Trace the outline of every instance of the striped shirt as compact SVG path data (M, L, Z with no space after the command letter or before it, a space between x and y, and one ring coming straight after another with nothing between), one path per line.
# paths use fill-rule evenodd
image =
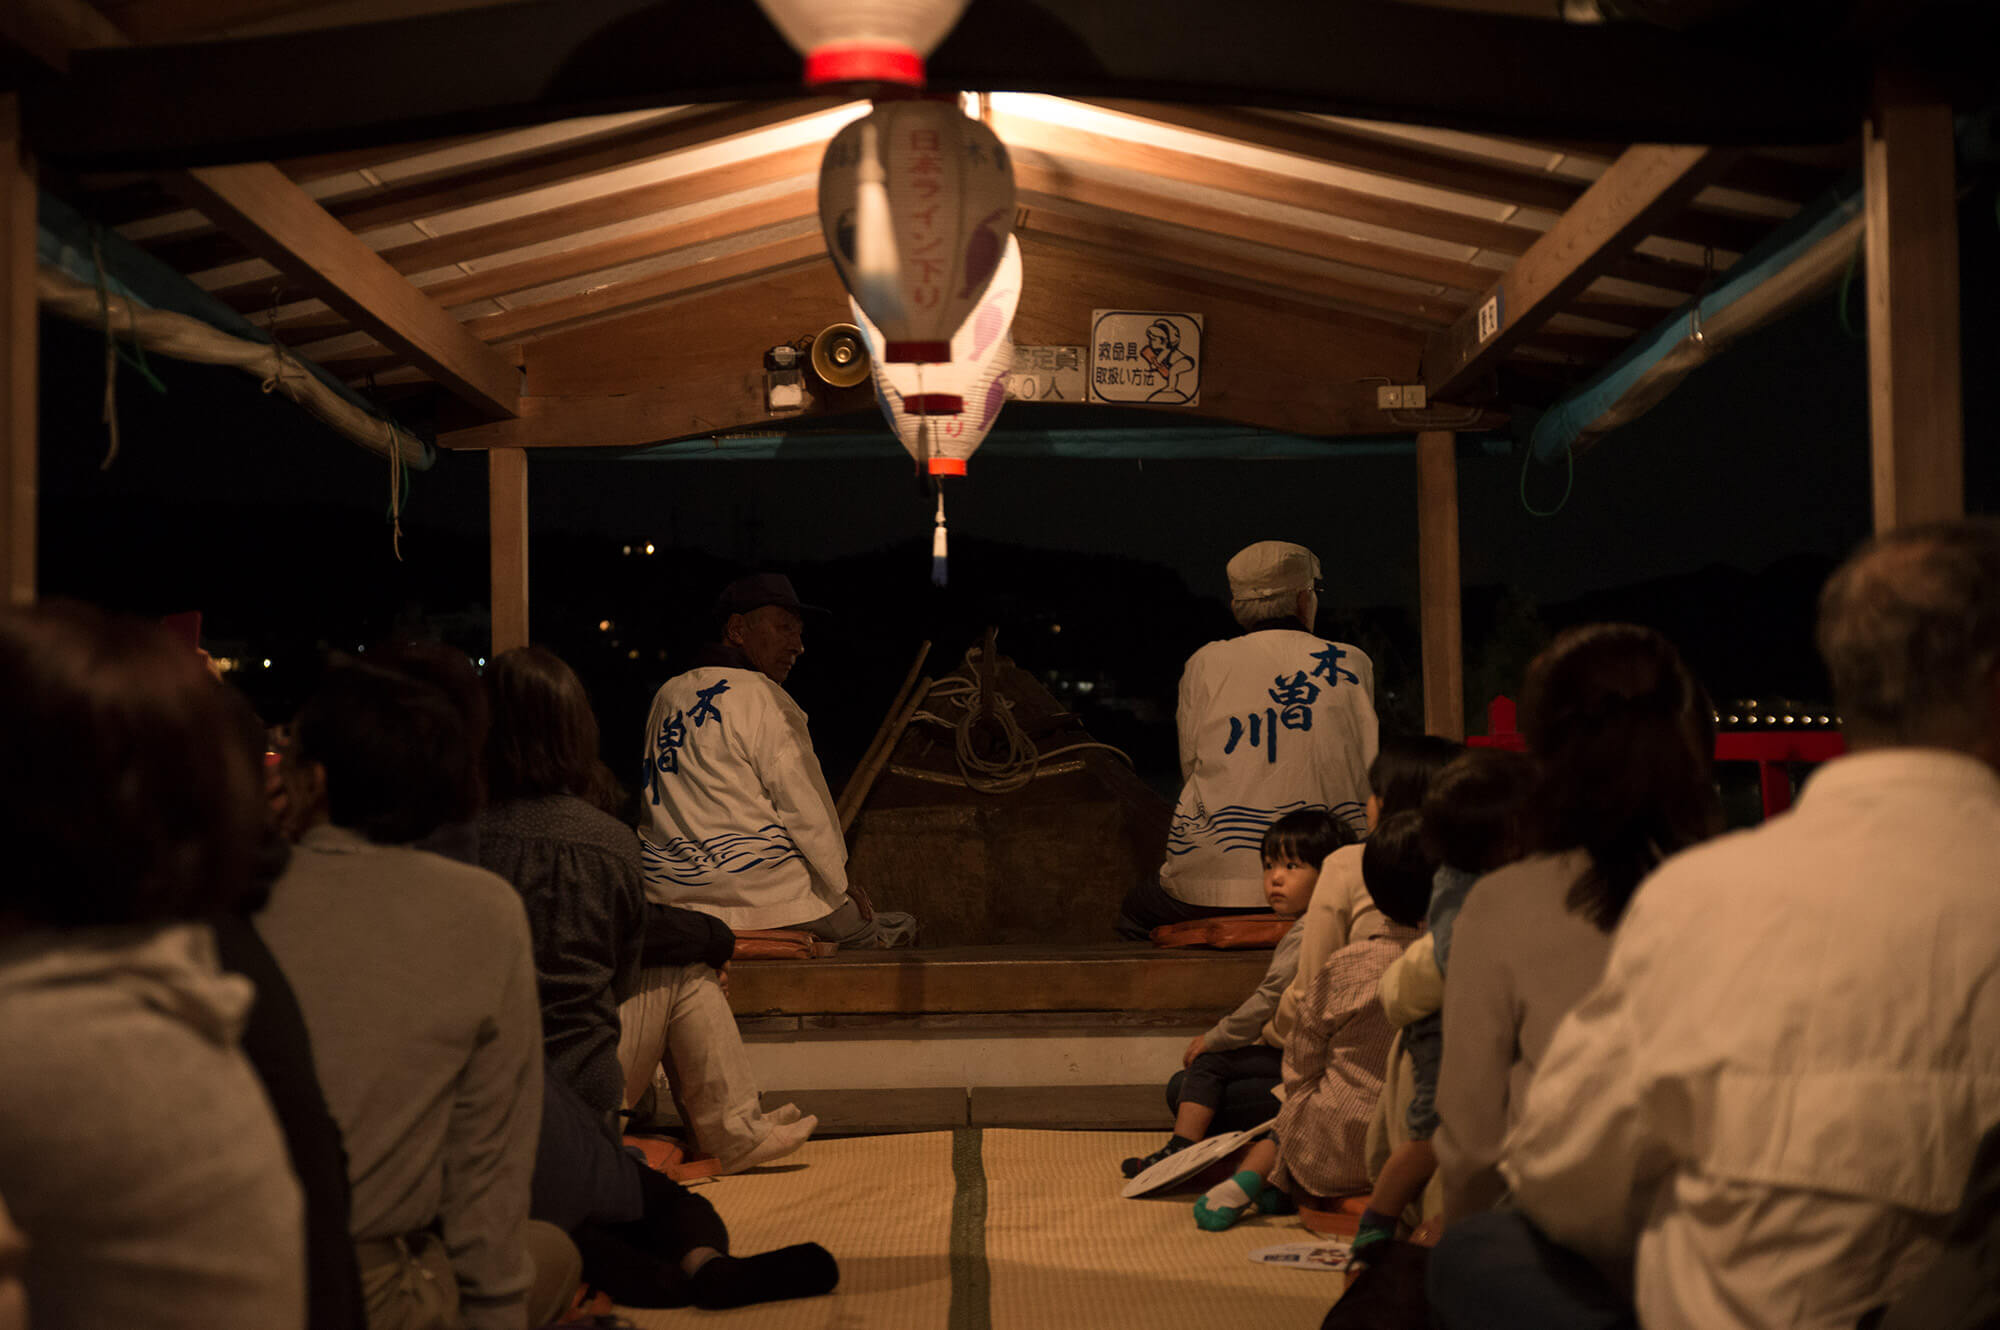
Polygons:
M1335 1196L1369 1190L1365 1148L1369 1123L1382 1091L1389 1048L1395 1033L1376 995L1383 971L1421 934L1418 928L1386 921L1372 935L1338 950L1311 983L1286 1046L1283 1067L1284 1102L1277 1119L1280 1186L1318 1196Z

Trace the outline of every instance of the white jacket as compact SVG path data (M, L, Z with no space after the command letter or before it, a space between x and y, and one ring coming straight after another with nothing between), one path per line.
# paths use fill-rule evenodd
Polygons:
M1360 829L1368 796L1367 771L1378 749L1372 664L1362 651L1294 629L1273 627L1207 645L1191 656L1181 678L1177 718L1184 785L1173 818L1160 883L1169 894L1189 904L1226 908L1263 907L1261 843L1267 825L1286 813L1313 807L1328 808Z
M1845 1329L1926 1267L1963 1190L1980 1136L2000 1121L2000 775L1974 758L1941 750L1895 749L1863 752L1823 766L1791 814L1674 857L1643 885L1616 933L1601 982L1556 1030L1500 1164L1522 1208L1554 1238L1614 1268L1633 1266L1638 1315L1646 1330Z
M846 850L835 807L810 740L806 715L782 688L757 670L707 665L672 678L656 694L647 722L647 785L641 796L646 821L639 826L648 897L657 903L702 911L742 929L786 928L824 916L846 901Z

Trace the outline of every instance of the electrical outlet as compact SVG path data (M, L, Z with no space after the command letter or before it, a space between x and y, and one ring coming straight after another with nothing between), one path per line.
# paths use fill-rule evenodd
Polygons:
M1377 409L1382 410L1394 410L1402 408L1404 401L1404 388L1395 385L1377 387Z

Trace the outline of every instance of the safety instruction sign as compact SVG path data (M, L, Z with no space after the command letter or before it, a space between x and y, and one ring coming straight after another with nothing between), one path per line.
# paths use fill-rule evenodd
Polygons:
M1203 316L1197 313L1117 310L1095 310L1092 317L1088 387L1091 401L1108 403L1193 406L1199 403L1203 346Z

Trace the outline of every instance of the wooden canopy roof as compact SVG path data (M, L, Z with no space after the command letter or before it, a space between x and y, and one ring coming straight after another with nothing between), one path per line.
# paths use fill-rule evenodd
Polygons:
M519 24L588 22L579 10L632 11L617 0L575 0L563 7L456 0L44 0L32 0L55 74L42 101L53 148L43 182L325 367L385 395L436 391L444 446L618 446L741 429L765 422L762 354L848 317L818 230L814 186L822 144L866 104L785 94L725 100L728 69L695 90L702 102L539 121L517 105L491 127L411 142L357 119L353 147L264 161L209 163L220 147L173 122L144 131L109 121L77 129L85 93L117 76L133 88L176 66L189 77L187 119L218 116L206 87L256 53L293 60L326 39L334 63L374 48L387 72L408 73L393 43L492 29L494 50L461 48L461 60L522 61ZM1316 437L1497 424L1510 400L1532 399L1603 365L1860 161L1852 140L1775 148L1642 145L1484 132L1214 101L1137 101L1100 94L1148 84L1109 72L1079 93L983 91L976 108L1013 151L1027 278L1014 336L1020 344L1080 345L1092 307L1203 311L1211 329L1199 412ZM1382 384L1425 384L1431 405L1419 412L1376 407ZM863 389L817 394L805 415L866 408ZM1502 332L1481 340L1475 311L1498 295ZM148 150L166 166L142 171L101 169ZM1525 0L1458 0L1465 8L1546 10ZM731 0L727 22L762 23L748 0ZM572 91L541 99L558 112L591 104ZM769 61L739 41L718 63ZM1374 0L1368 13L1441 12ZM1542 31L1559 43L1566 25L1504 22ZM967 22L1009 6L976 3ZM447 124L406 111L402 124ZM325 75L298 68L302 89Z

